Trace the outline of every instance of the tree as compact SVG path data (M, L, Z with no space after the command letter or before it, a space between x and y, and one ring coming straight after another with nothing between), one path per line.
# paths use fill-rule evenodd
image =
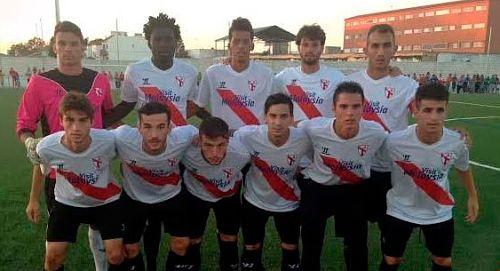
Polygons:
M9 50L8 51L8 55L15 56L40 56L42 51L43 51L46 46L45 41L38 37L33 37L33 38L27 41L27 43L21 43L13 44Z

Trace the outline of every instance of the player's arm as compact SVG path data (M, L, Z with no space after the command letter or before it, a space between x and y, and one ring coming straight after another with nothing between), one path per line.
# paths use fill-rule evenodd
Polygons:
M17 113L16 126L16 132L20 141L26 146L27 156L33 164L39 164L39 160L36 154L36 146L39 140L35 138L34 134L38 127L39 121L43 113L43 105L41 101L40 93L37 88L36 84L36 80L31 80L26 89L21 100Z
M467 201L468 212L465 218L468 223L474 223L477 219L479 212L479 206L478 197L471 169L470 168L464 171L457 169L457 172L459 177L463 183L467 191L468 195L468 203Z
M44 176L41 170L40 165L34 165L33 168L31 188L28 205L27 204L26 212L28 219L34 223L38 223L40 220L40 198Z
M122 101L121 102L111 109L109 112L104 115L104 127L109 127L118 122L128 115L134 108L136 104L136 102L132 102Z

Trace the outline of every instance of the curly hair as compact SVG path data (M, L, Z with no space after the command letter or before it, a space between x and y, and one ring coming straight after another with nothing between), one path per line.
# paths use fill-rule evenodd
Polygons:
M176 22L175 18L167 17L169 16L164 13L159 13L158 17L149 16L148 21L145 25L144 23L143 31L146 40L150 41L151 34L155 28L160 27L166 27L172 29L174 33L174 37L176 41L180 42L182 40L180 32L180 27L174 22Z

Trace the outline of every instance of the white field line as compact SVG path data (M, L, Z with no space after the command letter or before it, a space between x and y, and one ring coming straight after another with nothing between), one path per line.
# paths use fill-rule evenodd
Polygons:
M481 107L493 108L497 108L500 109L500 106L491 105L487 105L472 103L465 102L453 101L448 101L451 103L463 104L467 105L471 105Z
M466 117L452 118L444 120L447 122L450 121L465 120L482 119L483 119L500 118L500 116L479 116L475 117Z
M471 160L470 162L469 160L470 164L480 167L492 170L499 172L500 172L500 168L484 164L477 162Z

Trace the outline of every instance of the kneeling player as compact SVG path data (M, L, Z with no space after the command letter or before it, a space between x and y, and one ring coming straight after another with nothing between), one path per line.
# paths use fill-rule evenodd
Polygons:
M128 265L130 270L144 270L144 265L140 249L139 242L143 234L147 218L153 215L159 217L163 223L165 231L171 235L170 250L166 264L166 270L187 270L188 264L185 256L189 243L189 239L186 224L184 193L181 189L181 179L179 167L179 162L185 151L191 144L192 139L198 133L196 128L190 125L177 127L170 131L170 111L163 104L152 102L144 105L138 110L139 128L134 128L124 125L115 130L117 151L122 162L124 192L122 196L123 208L125 212L124 222L125 226L124 240Z
M438 271L451 270L451 253L454 236L454 224L452 216L452 208L455 202L449 191L448 172L454 166L468 193L468 214L465 219L472 224L478 216L479 205L472 174L469 165L469 154L466 144L461 138L460 134L444 128L449 95L445 87L437 84L420 86L416 92L414 114L417 123L404 130L393 133L389 136L387 143L387 153L392 165L393 188L387 193L387 213L383 222L382 243L384 257L379 270L388 271L397 269L409 238L414 227L420 228L424 235L427 247L432 255L432 271Z
M63 99L60 105L59 114L64 131L54 133L44 138L37 146L37 153L41 159L42 172L47 175L51 169L56 172L55 196L55 202L48 221L45 263L45 270L63 270L63 263L66 256L69 243L75 243L79 224L92 224L98 229L104 241L110 271L115 270L122 270L121 264L123 260L122 248L121 211L118 200L121 190L119 186L113 182L110 172L110 163L115 155L115 141L113 133L103 130L91 129L93 118L93 107L85 95L80 93L69 93ZM41 178L37 180L33 180L33 190L30 197L30 202L38 202L41 190ZM34 221L38 221L38 217L29 217ZM28 215L40 213L28 211ZM29 209L36 205L30 204Z
M279 93L267 97L264 108L265 118L267 125L253 126L248 126L240 128L235 135L250 152L252 156L252 161L250 169L245 179L242 209L242 228L245 246L241 261L241 270L264 270L261 259L266 224L269 217L273 217L281 241L282 255L282 270L301 270L298 243L300 228L300 215L298 210L300 197L300 192L295 177L299 162L311 149L310 143L308 138L302 129L290 127L293 123L293 102L286 94Z
M229 129L227 124L221 119L214 117L209 117L202 122L199 128L199 147L193 146L188 149L182 161L186 168L184 175L184 183L188 191L186 195L187 205L187 213L189 213L190 242L189 253L191 260L196 266L196 270L199 270L201 262L200 247L210 209L214 211L217 225L220 254L219 263L219 270L225 271L238 270L239 264L237 237L240 226L241 205L240 200L240 190L242 179L241 171L250 161L250 156L247 150L234 138L229 139Z

